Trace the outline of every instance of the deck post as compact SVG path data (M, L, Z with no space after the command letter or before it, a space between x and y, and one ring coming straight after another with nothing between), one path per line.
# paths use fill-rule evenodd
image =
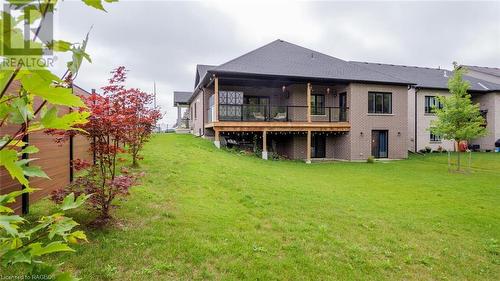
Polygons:
M221 145L220 144L220 132L219 130L215 130L214 139L214 145L218 148L220 149Z
M214 76L214 109L215 113L214 122L218 122L219 120L219 82L218 77Z
M311 163L311 135L312 133L309 129L307 132L307 137L306 154L306 163L309 164Z
M262 137L262 148L263 146L262 155L262 159L267 160L268 160L267 142L267 131L265 130L263 130Z
M307 122L311 122L311 87L311 83L307 83Z

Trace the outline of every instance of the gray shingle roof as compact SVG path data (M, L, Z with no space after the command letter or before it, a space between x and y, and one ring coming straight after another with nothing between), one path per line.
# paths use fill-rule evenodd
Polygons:
M448 89L447 83L453 72L449 70L443 69L430 68L410 66L386 64L361 62L350 62L388 75L389 75L413 82L417 84L416 86L422 88ZM477 91L489 91L500 90L500 85L465 75L464 74L464 79L470 82L470 90Z
M463 65L460 67L466 67L464 68L469 69L475 71L480 72L491 75L495 76L500 77L500 68L490 67L473 66L467 65Z
M213 65L207 65L199 64L196 67L195 87L195 89L204 78L208 71L209 70L213 69L217 66Z
M174 91L174 105L175 107L177 103L187 103L189 99L193 93L194 92L182 91Z
M342 80L407 84L412 84L411 82L397 77L391 76L333 57L281 40L277 40L214 68L209 72L220 73L228 73L269 75L293 77Z

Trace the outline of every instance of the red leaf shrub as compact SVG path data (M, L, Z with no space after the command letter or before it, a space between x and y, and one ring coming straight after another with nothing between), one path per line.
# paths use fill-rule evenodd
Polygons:
M54 131L49 133L56 135L59 140L64 141L64 137L74 133L83 134L91 143L91 151L95 157L95 162L93 166L81 160L76 160L72 163L77 170L87 170L86 174L77 177L75 181L63 190L53 192L51 198L57 202L67 194L73 192L77 194L93 194L88 201L93 209L100 212L98 220L105 223L109 220L112 201L117 197L125 196L129 194L128 190L136 181L140 175L123 170L118 175L116 167L117 162L126 159L118 156L122 153L129 152L132 156L133 161L132 165L137 166L138 153L153 131L156 122L161 116L158 109L148 107L154 97L137 89L126 89L124 85L127 71L123 66L114 70L107 86L102 87L103 95L95 93L82 98L91 114L87 123L80 126L86 133L78 131L67 132L63 136ZM124 149L120 144L128 144L128 150Z

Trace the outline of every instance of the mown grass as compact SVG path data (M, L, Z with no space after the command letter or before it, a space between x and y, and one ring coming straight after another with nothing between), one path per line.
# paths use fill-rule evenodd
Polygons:
M154 137L145 149L142 167L147 173L142 185L134 188L130 197L113 213L118 222L103 230L86 229L91 242L77 247L77 254L59 254L54 261L65 261L64 268L73 271L84 280L461 280L500 280L500 154L473 154L473 172L469 174L447 173L447 155L414 156L410 160L368 163L328 163L308 165L291 161L268 161L215 149L210 142L187 135L163 135ZM44 213L52 206L46 202L35 205L34 216ZM83 209L72 214L85 224L92 219Z

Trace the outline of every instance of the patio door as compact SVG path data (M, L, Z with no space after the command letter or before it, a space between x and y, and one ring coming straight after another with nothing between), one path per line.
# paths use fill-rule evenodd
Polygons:
M372 155L376 158L387 158L388 156L388 131L386 130L373 130L372 133Z
M314 158L325 158L326 156L326 136L322 135L313 134L312 136L311 143L311 157Z

